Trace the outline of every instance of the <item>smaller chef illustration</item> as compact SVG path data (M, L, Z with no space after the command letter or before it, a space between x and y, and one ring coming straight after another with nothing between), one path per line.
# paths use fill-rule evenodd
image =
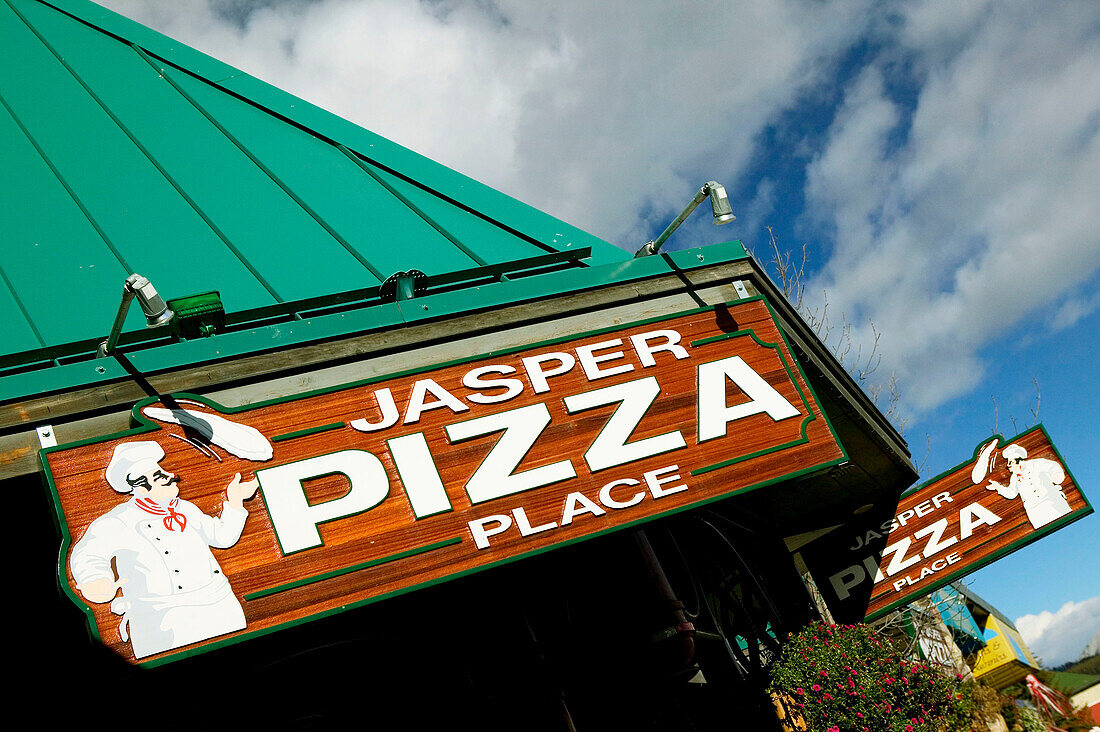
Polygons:
M1066 475L1063 466L1056 461L1044 458L1028 458L1026 449L1014 443L1005 447L1001 454L1006 461L1010 476L1007 486L991 479L985 487L996 492L1005 499L1021 499L1027 515L1033 527L1037 529L1071 512L1071 508L1062 488ZM997 445L995 440L985 446L975 468L975 474L985 473L978 468L991 454Z
M129 641L137 659L245 628L244 612L210 547L225 549L237 544L249 515L242 502L254 496L258 485L255 479L242 481L238 472L229 483L220 517L212 517L179 496L180 477L161 466L166 453L156 441L135 441L118 444L104 474L112 489L132 497L93 521L73 549L68 562L78 590L88 603L111 603L110 609L122 618L119 628L122 641Z

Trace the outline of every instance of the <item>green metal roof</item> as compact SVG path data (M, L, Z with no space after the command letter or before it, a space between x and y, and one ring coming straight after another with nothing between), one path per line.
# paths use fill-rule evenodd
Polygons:
M449 306L377 310L327 326L326 336L468 308L566 292L568 288L637 277L672 263L632 261L631 254L200 53L85 0L0 0L0 244L0 373L6 382L0 401L49 385L53 388L112 376L83 374L95 342L105 337L118 306L125 277L135 271L149 278L167 298L218 290L232 324L279 315L301 319L300 312L329 303L376 299L379 285L394 272L416 269L453 289L459 280L509 287L483 288L476 300L451 293ZM233 353L272 345L270 335L251 330L254 346L240 332ZM150 338L138 308L127 319L129 341ZM142 354L153 361L188 362L187 349L173 348L170 354ZM191 349L225 355L226 336L215 336L220 346L200 345ZM61 372L79 363L82 376L72 379ZM51 375L36 374L20 385L15 377L46 369ZM738 244L722 258L745 256ZM318 324L299 325L299 334Z

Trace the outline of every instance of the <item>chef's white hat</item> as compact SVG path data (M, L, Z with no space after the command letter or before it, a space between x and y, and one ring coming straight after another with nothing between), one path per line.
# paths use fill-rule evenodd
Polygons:
M1027 451L1022 447L1014 443L1007 446L1002 453L1003 457L1007 460L1012 460L1016 458L1023 459L1027 457Z
M155 468L165 455L163 448L158 443L151 441L121 443L116 446L111 460L105 471L106 480L114 490L120 493L131 493L134 489L127 481L128 476L138 476L146 473Z

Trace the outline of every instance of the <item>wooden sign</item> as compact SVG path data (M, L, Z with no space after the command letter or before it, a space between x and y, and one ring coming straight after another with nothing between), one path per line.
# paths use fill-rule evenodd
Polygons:
M985 441L975 450L973 458L904 495L890 517L872 517L804 548L802 554L826 600L840 622L875 618L931 592L1093 512L1041 425L1006 441L999 435Z
M373 380L234 410L186 394L147 400L134 406L136 428L124 434L45 450L43 459L64 532L59 575L71 599L84 609L99 640L130 660L155 663L387 597L837 464L846 458L763 300L758 298Z

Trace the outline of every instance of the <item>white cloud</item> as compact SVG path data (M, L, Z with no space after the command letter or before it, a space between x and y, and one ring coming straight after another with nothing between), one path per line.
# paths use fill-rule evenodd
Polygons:
M896 372L916 410L932 408L975 387L983 378L982 348L998 338L1012 336L1027 315L1055 312L1040 323L1064 327L1097 306L1094 299L1080 296L1081 284L1100 268L1100 206L1095 205L1100 183L1100 38L1096 33L1100 7L1094 3L970 3L948 13L943 3L925 2L901 6L893 41L852 82L826 144L808 168L806 195L816 221L835 227L835 252L810 292L828 287L832 312L844 312L856 325L854 336L866 340L868 317L883 331L884 373ZM920 83L910 122L883 80L905 62Z
M642 244L647 222L639 211L660 221L670 220L708 178L728 182L746 167L760 130L808 89L825 84L833 60L859 37L869 18L872 0L838 0L809 4L786 0L748 0L736 3L595 2L576 0L541 3L518 0L442 0L416 3L387 0L291 0L260 2L202 0L150 3L140 0L99 0L107 6L389 138L609 240L630 248Z
M1077 660L1085 647L1100 628L1100 595L1077 603L1071 601L1066 603L1056 612L1043 611L1036 615L1029 614L1015 620L1015 624L1028 647L1048 666L1056 666L1067 661Z
M1100 4L1086 0L1042 4L1016 0L831 1L755 0L724 4L570 0L542 4L523 0L222 0L100 0L103 4L623 247L634 248L671 219L707 178L755 191L753 201L735 203L738 225L715 231L697 214L668 246L741 236L751 244L774 214L791 210L766 166L758 179L746 178L767 129L812 95L828 99L845 63L858 67L818 150L815 136L791 144L809 145L805 189L807 216L826 241L809 241L812 251L828 251L830 259L807 291L808 298L828 287L831 314L847 318L857 342L871 343L870 320L882 334L880 376L897 375L910 410L926 411L975 388L986 378L983 348L1034 328L1067 328L1100 305L1092 290L1100 267L1100 80ZM899 96L894 85L900 74L912 88Z

